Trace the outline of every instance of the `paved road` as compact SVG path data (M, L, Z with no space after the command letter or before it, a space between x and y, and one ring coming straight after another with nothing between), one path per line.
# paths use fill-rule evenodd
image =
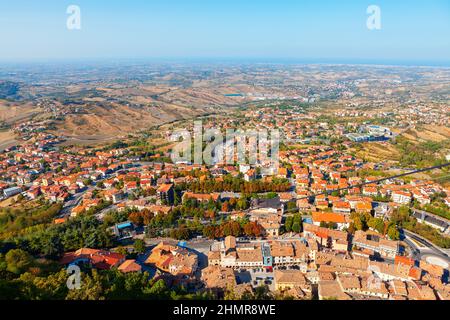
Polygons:
M430 257L436 257L446 262L450 265L450 256L446 250L437 247L427 240L407 230L403 230L405 237L404 241L410 246L413 252L413 255L416 260L424 259ZM420 246L416 244L416 242L420 244Z
M79 204L81 200L83 195L88 191L93 189L93 187L89 186L89 187L82 189L82 191L71 196L71 199L65 202L61 211L59 215L59 217L65 217L70 215L72 209Z
M118 209L116 205L113 204L103 209L99 212L95 214L95 216L99 221L103 221L104 215L110 211L113 211Z
M186 246L189 248L202 253L206 254L210 251L210 247L214 242L214 240L205 239L201 238L203 239L194 239L186 241ZM147 246L153 246L158 244L162 241L174 242L176 243L178 241L170 238L163 238L159 237L159 238L144 239Z

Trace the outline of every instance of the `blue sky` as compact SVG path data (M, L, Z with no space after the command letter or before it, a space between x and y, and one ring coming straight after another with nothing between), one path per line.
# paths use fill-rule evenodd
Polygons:
M29 60L127 58L239 58L294 59L350 61L367 60L450 62L450 0L370 0L321 1L283 0L272 1L258 0L126 0L38 0L0 0L0 60ZM71 4L77 4L81 10L81 30L69 31L66 27L66 7ZM367 15L366 10L371 3L381 8L381 30L368 30L366 26Z

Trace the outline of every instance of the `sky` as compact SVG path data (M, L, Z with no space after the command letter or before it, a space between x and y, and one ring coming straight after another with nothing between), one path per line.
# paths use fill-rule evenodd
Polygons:
M338 62L379 61L417 62L450 65L450 0L342 0L271 0L88 0L0 0L0 61L15 61L91 59L133 59L138 58L161 59L181 58L218 59L277 59ZM78 5L81 13L81 30L69 30L65 24L70 15L66 12L68 5ZM368 30L366 23L369 15L366 11L369 5L377 5L381 11L381 30Z

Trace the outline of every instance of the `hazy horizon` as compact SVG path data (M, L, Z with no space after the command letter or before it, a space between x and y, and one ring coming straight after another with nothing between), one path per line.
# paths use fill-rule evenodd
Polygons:
M103 58L100 57L96 58L64 59L34 59L0 60L0 66L7 66L46 65L50 64L57 65L104 65L106 66L114 64L124 65L129 64L140 64L144 65L151 64L174 64L193 65L197 64L224 65L304 65L357 66L402 67L425 67L450 68L450 59L441 61L423 60L405 60L373 59L310 59L274 57L267 58L251 57L242 58L234 57L164 57L159 58L155 57L149 58L117 58L105 57Z

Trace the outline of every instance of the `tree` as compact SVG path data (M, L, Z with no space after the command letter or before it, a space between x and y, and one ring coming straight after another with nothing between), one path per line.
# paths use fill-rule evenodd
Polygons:
M397 225L391 225L388 230L388 235L391 240L399 240L400 236L400 234L396 226Z
M145 246L145 242L143 240L139 239L137 239L134 243L134 248L135 252L139 253L140 254L144 253L146 248Z
M302 218L301 214L295 214L293 218L292 231L298 233L300 233L302 230Z
M285 224L285 228L287 232L291 232L292 230L293 218L292 216L288 216L286 219Z
M290 212L292 212L296 210L297 208L296 202L288 202L287 206L287 210Z
M268 286L263 285L261 286L257 286L259 287L255 288L255 292L254 297L258 300L268 300L272 298L270 291L268 287Z
M128 254L128 252L127 248L126 248L122 246L121 246L117 248L117 253L121 254L125 256L129 255Z
M92 272L92 277L86 274L82 274L81 283L81 288L78 290L69 290L66 299L69 300L104 300L102 283L101 282L101 277L95 269Z
M292 227L292 231L296 233L300 233L301 231L301 224L296 221L296 222L293 223Z
M261 236L263 234L263 230L261 226L256 222L249 222L245 224L244 223L243 230L244 234L248 236L252 236L257 237Z
M384 229L385 225L383 219L377 218L372 217L368 222L368 226L373 229L382 234L384 233Z
M151 288L145 290L145 293L149 294L150 296L154 296L161 297L167 292L167 288L166 284L163 279L161 279L157 281L151 286Z
M208 226L206 226L203 230L203 235L208 238L210 239L214 239L216 234L216 227L212 225Z
M22 273L23 272L29 268L32 264L33 263L33 259L29 253L21 249L12 249L6 254L5 259L7 266L7 270L13 273L18 274Z

